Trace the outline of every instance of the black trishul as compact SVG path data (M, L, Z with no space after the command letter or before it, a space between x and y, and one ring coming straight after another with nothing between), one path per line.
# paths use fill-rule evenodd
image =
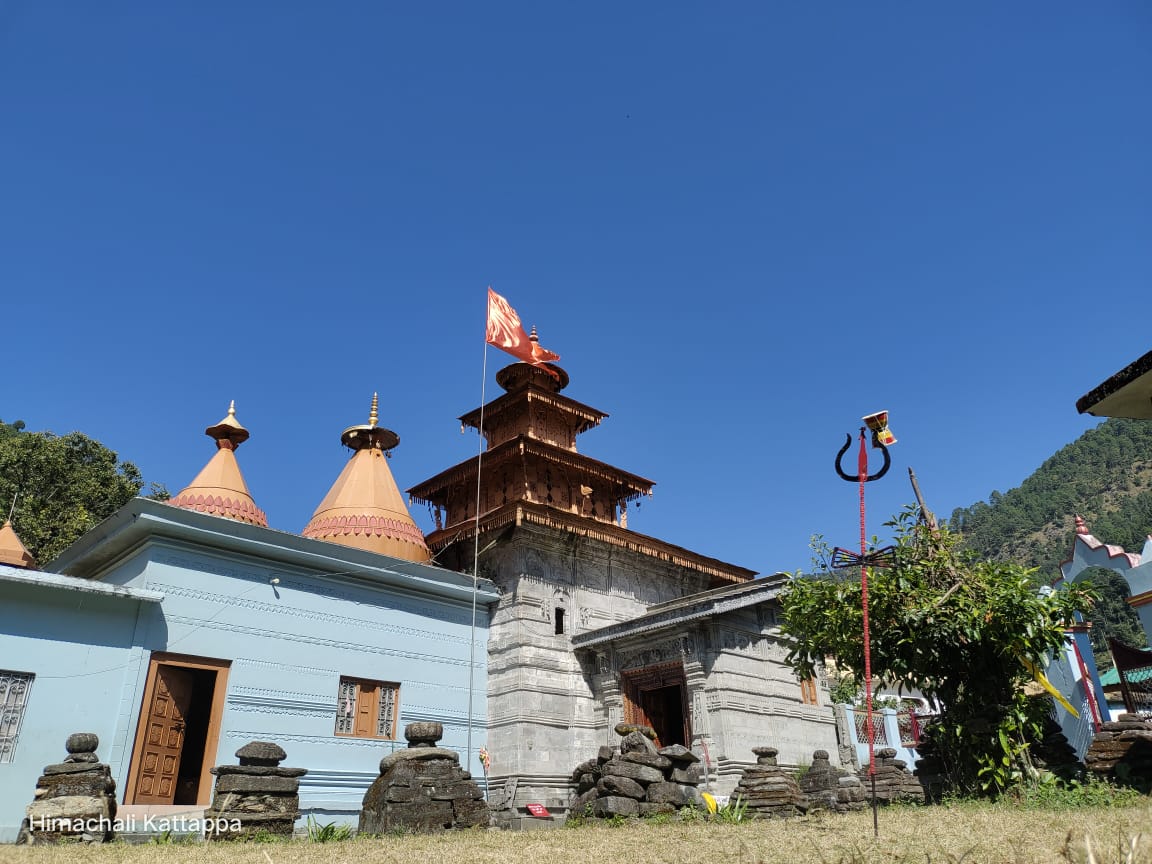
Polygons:
M849 474L841 466L842 459L852 444L852 435L848 433L844 444L837 454L835 462L835 468L838 475L847 482L860 482L860 474L864 471L859 471L855 474ZM891 458L887 448L873 436L873 447L880 449L883 455L883 465L877 473L864 476L864 481L869 482L879 479L885 475L890 468ZM859 434L863 437L865 430L862 426ZM866 470L866 459L861 469Z

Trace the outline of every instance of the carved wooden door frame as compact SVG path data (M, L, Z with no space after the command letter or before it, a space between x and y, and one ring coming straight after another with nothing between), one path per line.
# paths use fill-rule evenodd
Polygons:
M149 666L139 710L130 766L123 795L123 804L134 804L141 763L145 747L150 710L156 692L158 669L163 666L212 671L216 673L212 702L197 793L197 806L210 804L214 778L211 773L218 748L228 677L231 661L154 651L149 658Z
M620 672L620 682L624 705L624 722L640 725L651 726L651 721L645 712L642 702L644 693L653 690L676 686L680 687L680 697L684 740L686 746L690 745L692 734L688 701L686 673L682 661L674 661Z

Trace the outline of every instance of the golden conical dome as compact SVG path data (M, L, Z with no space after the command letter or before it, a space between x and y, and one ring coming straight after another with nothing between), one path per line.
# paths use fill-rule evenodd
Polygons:
M0 529L0 564L25 569L35 568L36 564L35 560L20 540L13 527L11 521L7 520Z
M341 443L355 451L302 533L306 537L333 542L416 562L429 561L430 555L422 533L410 515L388 466L387 452L398 445L400 439L393 431L378 426L378 397L374 393L368 425L352 426L342 432Z
M170 505L267 527L266 514L256 506L240 470L234 452L237 447L249 438L249 432L236 420L234 400L226 417L217 424L206 429L205 434L215 439L218 450L190 485L169 501Z

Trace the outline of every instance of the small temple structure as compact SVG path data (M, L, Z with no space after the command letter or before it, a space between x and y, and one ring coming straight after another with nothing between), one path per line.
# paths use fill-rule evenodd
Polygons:
M368 424L348 427L341 435L341 443L353 451L353 455L303 530L303 536L337 543L412 561L425 562L431 558L422 533L410 515L388 465L388 455L399 443L399 435L378 425L378 394L373 394Z
M268 525L264 511L257 507L240 470L234 451L249 438L249 432L236 420L235 401L230 404L226 417L218 423L206 429L204 433L216 441L217 451L189 486L168 501L173 506L224 517L264 527Z
M36 561L23 544L13 527L10 518L0 528L0 564L23 569L36 568Z
M784 760L800 765L813 750L836 748L834 718L826 698L820 706L815 686L805 691L784 661L786 650L776 625L781 579L757 579L752 571L629 529L628 505L652 493L653 481L577 452L577 436L598 426L607 414L562 394L571 379L558 365L520 362L501 369L495 377L504 394L459 418L463 428L474 428L485 438L483 452L408 489L410 499L430 506L436 528L425 537L438 562L491 579L502 597L492 613L488 650L488 744L492 782L516 789L513 808L537 801L556 813L566 808L570 771L589 752L612 741L612 729L621 721L653 727L661 747L678 744L692 749L704 761L705 788L730 792L747 763L744 754L765 740L779 741Z

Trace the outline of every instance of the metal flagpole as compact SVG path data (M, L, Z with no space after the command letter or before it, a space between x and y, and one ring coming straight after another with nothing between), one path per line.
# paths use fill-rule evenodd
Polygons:
M486 392L486 368L488 343L485 338L482 370L481 402L479 424L479 441L477 461L477 478L474 533L474 550L472 574L473 582L471 616L467 729L467 742L466 751L467 763L471 771L475 653L476 611L477 605L481 483L482 456L485 440L483 423Z

